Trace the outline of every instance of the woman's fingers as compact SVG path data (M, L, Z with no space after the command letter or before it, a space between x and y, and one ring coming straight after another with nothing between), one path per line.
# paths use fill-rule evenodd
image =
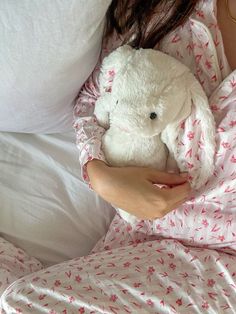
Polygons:
M171 210L178 207L178 205L180 205L186 201L189 198L191 190L190 184L188 182L184 183L184 184L176 186L170 189L165 190L164 188L162 191L164 193L162 193L166 200L168 209L166 210Z
M188 175L187 173L183 173L179 175L177 174L168 173L162 172L152 169L150 169L148 175L148 179L153 183L160 184L173 185L177 185L185 183L187 181Z
M189 198L191 190L190 184L187 182L180 185L170 188L163 189L153 185L152 188L152 204L149 208L148 213L150 218L149 219L161 218L172 210L177 208L177 207L181 205Z

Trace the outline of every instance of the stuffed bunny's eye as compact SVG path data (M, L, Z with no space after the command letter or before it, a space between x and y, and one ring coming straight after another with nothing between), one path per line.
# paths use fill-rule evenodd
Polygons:
M150 116L149 116L151 120L153 120L157 118L157 114L154 112L150 113Z

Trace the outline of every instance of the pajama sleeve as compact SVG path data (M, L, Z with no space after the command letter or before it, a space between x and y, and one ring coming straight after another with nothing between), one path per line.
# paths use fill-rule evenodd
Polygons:
M98 78L100 66L97 66L92 74L86 82L82 88L79 94L74 110L74 127L76 134L76 144L79 151L79 159L83 178L86 182L90 182L87 173L86 165L88 161L95 159L105 161L105 157L101 149L101 139L105 131L105 129L98 125L97 119L94 114L94 107L97 100L99 96L99 89Z
M99 76L101 64L103 59L111 52L115 49L122 45L122 39L116 32L104 40L102 45L102 49L99 62L93 72L84 85L81 90L78 97L76 104L74 108L74 127L76 134L76 144L79 151L79 159L81 167L81 172L84 180L89 183L89 179L86 168L87 162L96 159L106 162L105 157L102 151L101 146L101 141L102 137L105 132L105 129L99 125L96 118L94 114L94 110L95 104L100 95L99 86Z

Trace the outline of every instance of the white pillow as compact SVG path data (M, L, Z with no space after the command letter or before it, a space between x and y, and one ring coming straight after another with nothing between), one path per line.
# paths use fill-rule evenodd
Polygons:
M0 131L53 133L71 130L73 102L80 88L95 66L99 53L104 23L104 17L111 0L0 0Z
M114 209L107 203L101 199L85 185L81 178L80 167L77 156L78 153L74 143L74 134L41 135L8 133L0 132L0 235L9 241L25 250L28 254L37 258L46 265L57 263L71 258L88 254L96 243L105 233L114 214Z

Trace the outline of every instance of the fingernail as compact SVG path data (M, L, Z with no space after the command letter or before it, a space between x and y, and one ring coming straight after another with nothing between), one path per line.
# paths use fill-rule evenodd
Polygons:
M187 178L188 177L188 173L184 172L186 173L180 173L180 176L184 178Z

